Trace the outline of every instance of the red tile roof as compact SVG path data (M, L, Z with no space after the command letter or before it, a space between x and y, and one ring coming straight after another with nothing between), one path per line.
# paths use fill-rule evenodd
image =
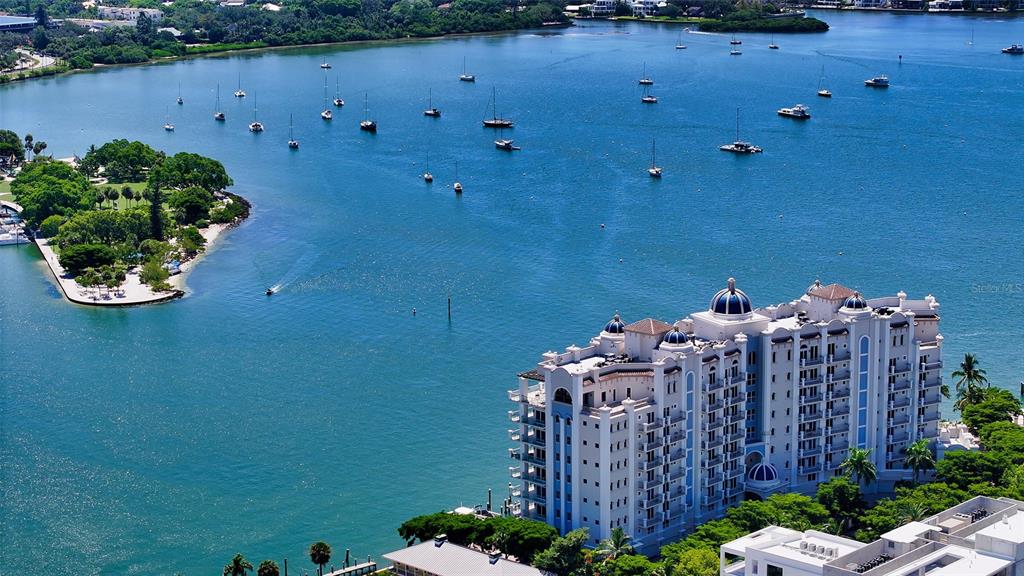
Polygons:
M672 326L664 322L650 318L647 318L630 324L625 327L625 331L638 333L653 336L663 334L671 330Z
M838 284L834 283L833 284L825 285L817 287L809 291L808 293L813 296L828 300L835 300L846 299L854 294L854 290Z

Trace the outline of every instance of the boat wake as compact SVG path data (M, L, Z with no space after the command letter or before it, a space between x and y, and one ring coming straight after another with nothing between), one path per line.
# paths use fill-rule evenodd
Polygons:
M312 251L306 251L301 257L297 259L284 275L275 283L267 289L276 294L294 283L305 273L312 267L319 253Z

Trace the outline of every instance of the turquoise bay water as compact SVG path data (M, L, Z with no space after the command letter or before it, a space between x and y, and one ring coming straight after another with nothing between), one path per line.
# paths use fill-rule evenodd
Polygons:
M240 550L253 560L288 557L294 574L311 569L303 550L317 538L362 557L402 546L394 530L407 516L483 501L489 486L499 503L507 483L505 392L544 350L586 341L618 308L629 321L650 315L671 321L699 308L733 275L759 306L796 297L814 278L845 283L870 294L935 294L942 304L948 373L965 350L979 354L993 381L1014 389L1023 372L1020 319L1023 306L1024 59L999 54L999 48L1024 38L1024 19L824 13L834 29L824 35L776 36L782 50L769 52L767 36L742 35L744 55L730 58L726 36L686 34L687 51L673 50L678 28L593 22L566 30L385 45L277 51L101 71L0 87L0 125L48 141L53 155L67 156L119 136L142 140L169 152L191 150L221 159L255 209L251 219L229 235L190 276L191 296L166 306L98 311L63 303L34 248L0 247L0 573L209 574ZM493 134L479 127L494 86L522 151L511 155L493 149ZM330 124L319 120L325 55L341 75L345 106ZM766 149L763 156L739 159L716 149L732 139L738 105L744 137ZM643 107L636 80L645 61L661 103ZM778 118L777 107L808 103L815 118L802 124ZM359 132L364 92L381 131L375 137ZM666 176L656 183L646 175L652 137ZM228 121L213 123L213 89L219 81ZM880 72L893 78L888 91L865 89L861 81ZM293 153L285 147L290 112L303 148ZM255 95L266 133L247 133ZM479 81L474 85L456 81L464 55ZM428 89L444 117L422 118ZM467 192L457 199L450 190L456 163ZM814 96L822 66L833 100ZM431 187L418 179L426 161L437 179ZM239 72L249 98L231 98ZM262 290L277 282L284 288L269 300ZM166 107L177 131L162 131ZM187 103L174 105L179 80ZM446 321L447 295L453 300L453 321Z

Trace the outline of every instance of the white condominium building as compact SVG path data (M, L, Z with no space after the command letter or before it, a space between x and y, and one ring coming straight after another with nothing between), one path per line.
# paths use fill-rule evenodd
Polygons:
M1016 576L1024 573L1024 502L1011 499L979 496L919 522L912 522L881 535L880 539L867 544L811 530L804 532L771 526L725 544L720 549L720 576L857 576L861 574L872 576Z
M815 282L797 300L756 309L731 278L727 286L712 297L708 308L671 323L649 318L628 324L617 315L586 346L545 353L535 369L520 374L519 387L508 394L518 406L509 413L514 424L511 473L524 517L543 520L564 532L586 526L595 541L608 537L613 528L622 527L643 552L654 552L664 542L675 540L698 523L719 516L749 493L760 498L779 491L813 492L817 483L837 474L850 446L871 449L882 486L910 476L902 461L904 448L917 439L932 441L938 436L942 340L936 299L908 300L906 294L869 299L846 287Z

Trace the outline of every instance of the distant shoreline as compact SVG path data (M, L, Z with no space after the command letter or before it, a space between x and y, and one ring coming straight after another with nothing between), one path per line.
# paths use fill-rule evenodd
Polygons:
M535 30L572 27L575 23L570 22L547 25L540 28L530 28L458 33L428 36L409 36L401 38L370 40L354 40L273 46L259 46L239 48L228 48L213 51L162 57L143 62L108 64L94 64L91 68L75 69L59 64L52 68L39 69L33 76L18 78L15 73L0 74L5 79L0 85L34 79L100 71L106 69L160 64L206 57L255 52L300 49L322 47L373 44L385 45L440 40L451 38L510 35Z

